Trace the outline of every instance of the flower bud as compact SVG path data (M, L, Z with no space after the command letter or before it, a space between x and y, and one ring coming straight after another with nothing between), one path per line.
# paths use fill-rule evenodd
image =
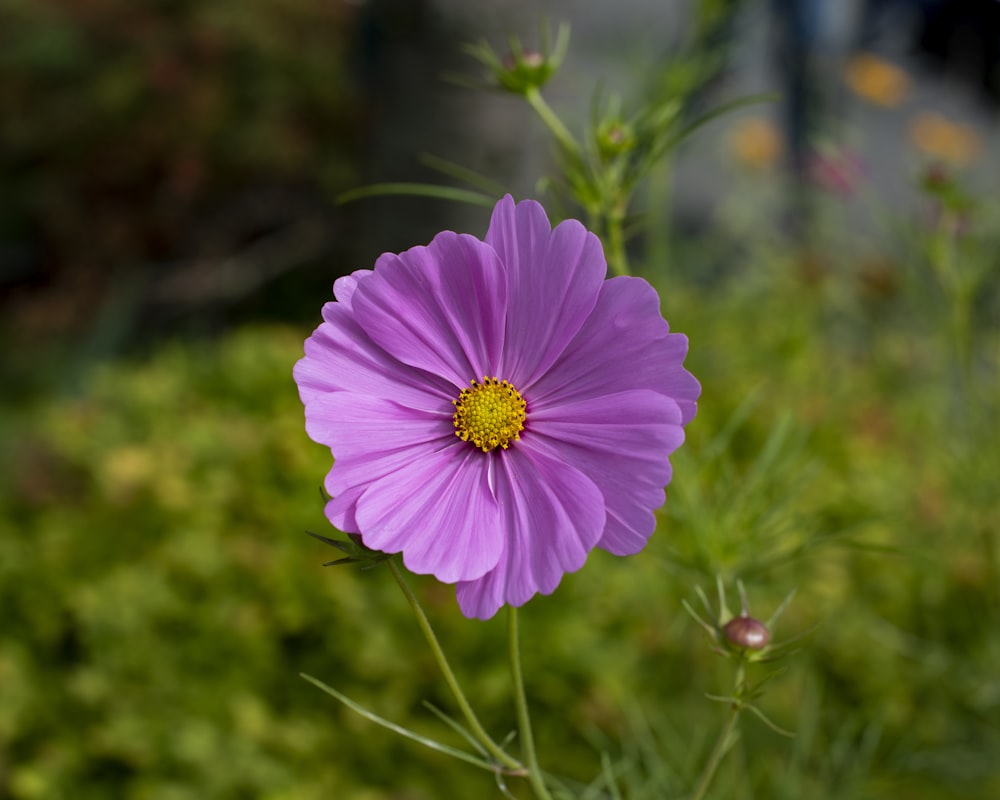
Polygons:
M467 48L467 52L488 68L496 85L512 93L526 95L539 89L550 79L562 62L568 45L569 31L568 26L560 25L553 42L547 27L543 26L540 51L525 49L515 37L509 40L510 51L503 58L485 41Z
M504 65L506 69L511 70L517 69L519 65L527 69L537 69L542 68L545 64L545 60L541 53L534 51L523 51L519 56L519 58L515 58L514 54L509 54L504 60Z
M518 94L523 94L531 88L539 88L545 84L556 70L558 64L537 51L514 51L505 58L501 69L495 70L495 77L501 86L511 92Z
M634 149L636 145L636 138L630 126L617 120L610 120L601 123L598 127L596 134L598 150L603 159L608 160L621 154L626 153Z
M953 177L948 167L940 162L933 162L926 167L921 176L921 184L924 189L930 193L938 193L942 191L950 189L953 184Z
M741 615L730 620L723 628L723 632L729 644L737 648L749 650L762 650L768 645L771 635L769 629L761 622L747 615Z

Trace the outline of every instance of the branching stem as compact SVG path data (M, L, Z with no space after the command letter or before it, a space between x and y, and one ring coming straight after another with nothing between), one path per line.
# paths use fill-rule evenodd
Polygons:
M726 721L716 741L712 751L699 778L698 782L690 800L703 800L709 788L724 755L728 752L732 735L743 706L737 699L741 696L744 688L745 672L744 665L741 659L737 671L734 690L734 701L730 706Z

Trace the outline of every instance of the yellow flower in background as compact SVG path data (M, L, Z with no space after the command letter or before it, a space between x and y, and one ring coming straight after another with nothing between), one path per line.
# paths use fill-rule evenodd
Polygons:
M781 133L771 120L760 117L750 117L738 121L730 132L729 139L729 147L741 165L757 170L765 171L773 167L781 155L783 146Z
M955 122L936 112L926 112L916 115L910 125L910 136L915 147L925 155L959 166L964 166L975 160L981 149L981 141L979 136L971 126Z
M845 80L849 88L860 97L874 104L889 108L898 107L905 99L910 87L910 79L906 72L894 65L874 55L862 53L849 59L845 72Z

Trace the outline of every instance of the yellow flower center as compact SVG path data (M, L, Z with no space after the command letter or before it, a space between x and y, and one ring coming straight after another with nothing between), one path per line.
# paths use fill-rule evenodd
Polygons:
M456 435L464 441L469 441L484 452L492 450L498 446L507 450L511 441L518 440L526 418L526 402L518 391L508 381L484 376L482 384L473 379L470 388L463 389L457 399L452 402L456 408L453 418Z

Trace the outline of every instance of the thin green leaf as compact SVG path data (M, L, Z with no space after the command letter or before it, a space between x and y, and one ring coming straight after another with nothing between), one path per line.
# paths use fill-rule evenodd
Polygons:
M466 89L472 90L481 93L497 93L505 90L500 85L495 82L490 82L470 78L462 73L447 71L440 74L440 78L443 82Z
M796 588L792 588L778 607L771 615L765 623L768 628L773 630L773 626L778 620L786 609L790 604L796 593Z
M488 753L469 731L456 720L428 701L424 700L421 704L442 721L454 730L485 758L488 758Z
M699 117L689 124L685 126L666 143L666 149L670 149L678 144L705 125L724 115L741 108L767 102L777 102L780 98L780 94L775 92L768 92L746 96L723 104Z
M618 787L617 782L617 777L610 757L606 750L601 752L601 762L602 772L606 786L611 795L612 800L624 800Z
M456 180L470 185L496 197L502 196L505 192L504 186L470 169L440 157L425 153L418 158L423 164Z
M304 673L300 673L301 677L339 701L358 714L374 723L436 751L449 755L490 772L495 772L503 771L502 767L492 762L481 759L462 751L423 736L400 726L364 708L346 696L314 677Z
M753 705L747 703L744 707L756 716L769 728L777 734L790 738L795 738L795 734L782 728L768 718L763 712Z
M731 696L724 696L707 693L705 693L705 697L713 701L737 706L741 708L744 707L744 703L739 698Z
M725 588L721 574L716 574L716 586L719 605L718 620L729 620L733 615L728 608Z
M706 594L699 584L695 586L695 591L701 601L707 615L709 619L713 619L717 617L708 599Z
M337 203L345 203L360 199L379 196L417 196L459 202L491 208L495 205L495 197L468 190L431 184L396 182L374 184L347 191L337 196Z
M686 599L682 599L681 602L682 606L700 627L702 627L708 634L713 639L717 638L717 632L714 626L703 620L691 606Z

